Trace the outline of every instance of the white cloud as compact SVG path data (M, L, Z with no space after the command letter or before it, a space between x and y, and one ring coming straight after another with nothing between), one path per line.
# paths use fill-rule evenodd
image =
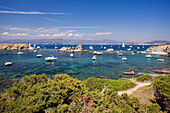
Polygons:
M49 37L51 35L47 34L40 34L37 36L44 37Z
M9 35L9 33L8 32L4 32L4 33L1 34L3 35Z
M23 33L17 33L16 36L27 36L29 34Z
M25 28L15 27L7 27L4 29L12 30L25 31L29 31L30 29L29 28Z
M80 34L74 34L75 37L82 37L82 35Z
M68 37L73 36L73 33L70 33L67 35Z
M19 11L0 11L0 13L11 14L23 14L34 15L38 15L36 14L41 15L49 14L54 15L67 15L69 13L48 13L36 11L29 12Z
M96 35L109 35L113 33L111 32L100 32L96 33Z
M63 28L76 29L82 29L95 28L102 28L100 27L92 27L86 26L88 27L56 27L59 28Z
M54 37L65 36L67 35L63 33L62 33L60 34L55 34L51 35Z

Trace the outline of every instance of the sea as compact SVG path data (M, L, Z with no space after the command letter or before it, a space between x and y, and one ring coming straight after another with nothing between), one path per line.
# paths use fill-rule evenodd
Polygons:
M90 50L88 46L92 46L96 51L104 51L109 48L113 48L116 51L124 50L123 51L123 56L118 56L116 52L111 53L103 52L103 55L98 55L96 60L92 61L93 53L74 53L74 58L70 58L70 53L54 51L56 46L58 50L59 49L63 47L75 47L78 45L54 45L40 44L35 46L40 46L42 50L37 50L37 52L31 51L23 51L23 55L17 55L17 51L0 51L0 78L1 80L8 79L16 79L21 78L28 75L37 74L37 75L45 73L47 77L51 77L56 74L67 74L74 78L78 78L79 80L83 80L88 78L89 77L94 77L98 78L102 76L102 77L110 79L128 78L135 77L137 75L144 74L150 74L154 76L158 75L154 73L153 72L152 70L170 67L170 58L165 56L156 55L152 55L152 58L145 58L145 53L140 54L136 52L134 56L126 49L131 47L128 46L132 46L130 50L144 51L148 48L152 46L150 45L126 45L124 48L120 45L82 45L83 49L86 50ZM47 62L45 61L45 57L47 57L51 55L58 57L57 61L53 62ZM125 71L129 71L132 70L136 70L134 75L127 76L123 75L124 70ZM5 66L4 63L9 61L14 63L13 64L12 66ZM163 58L165 62L158 62L157 59L159 58ZM42 58L37 58L36 55L38 54L42 54ZM126 57L128 61L122 61L122 57Z

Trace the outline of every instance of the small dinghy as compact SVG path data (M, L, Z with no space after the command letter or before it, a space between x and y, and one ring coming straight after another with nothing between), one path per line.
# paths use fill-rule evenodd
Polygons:
M94 51L94 55L102 55L104 53L99 51Z
M127 61L127 58L125 57L122 58L123 61Z
M74 58L74 54L72 52L70 55L70 58Z
M157 61L164 61L164 59L157 59Z
M5 66L10 66L14 63L10 62L7 62L6 61Z
M19 52L16 54L21 55L23 54L23 52Z
M37 58L41 58L42 56L42 54L37 54L36 56Z
M134 75L135 74L134 71L130 71L132 72L123 72L124 75Z
M92 58L92 60L96 60L96 56L94 55Z
M144 56L147 58L149 58L153 57L149 54Z
M57 59L57 57L51 56L49 57L45 57L45 60L48 61L56 61Z
M122 53L118 53L118 56L123 56L123 54Z

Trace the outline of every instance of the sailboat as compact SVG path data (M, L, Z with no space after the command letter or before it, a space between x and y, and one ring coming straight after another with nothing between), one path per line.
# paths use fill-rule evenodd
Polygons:
M73 58L74 56L72 52L70 55L70 58Z
M122 47L125 47L125 45L123 41Z

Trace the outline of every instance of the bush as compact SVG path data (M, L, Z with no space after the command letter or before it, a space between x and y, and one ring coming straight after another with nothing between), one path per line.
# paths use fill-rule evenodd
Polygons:
M119 85L123 84L126 85L131 81L124 79L117 80L99 79L91 78L84 81L88 87L90 84L86 83L89 81L92 86L87 88L84 83L76 79L70 77L66 74L62 74L53 76L53 79L47 78L44 73L41 75L32 75L24 77L17 83L14 83L12 87L8 89L8 93L4 94L5 95L0 95L0 112L7 113L11 112L13 113L17 112L18 113L23 113L27 112L32 113L42 113L49 112L47 113L62 112L60 113L69 112L73 113L100 112L118 113L129 112L139 112L143 113L143 111L147 111L148 108L150 112L154 112L154 106L150 107L144 107L140 108L140 104L139 100L135 97L131 97L126 94L119 96L115 90L124 89L124 87ZM102 95L97 88L103 88L103 84L109 86L110 90L106 90ZM116 89L117 85L120 88ZM112 85L116 85L113 88ZM128 87L125 85L125 89ZM93 87L95 89L89 89ZM159 107L156 109L159 110ZM92 82L95 81L95 83Z
M154 87L155 91L154 94L156 98L156 101L160 106L163 111L166 110L168 112L170 109L169 110L170 106L170 75L163 75L155 77L155 79L153 83L154 83Z
M108 79L104 79L91 77L83 81L83 84L90 90L94 90L103 91L101 90L105 87L103 86L107 86L107 88L115 91L123 90L127 90L126 89L134 87L136 84L129 80L124 78L122 79L116 80Z
M142 82L147 81L152 81L154 77L150 75L146 74L144 75L143 75L137 78L136 81Z

